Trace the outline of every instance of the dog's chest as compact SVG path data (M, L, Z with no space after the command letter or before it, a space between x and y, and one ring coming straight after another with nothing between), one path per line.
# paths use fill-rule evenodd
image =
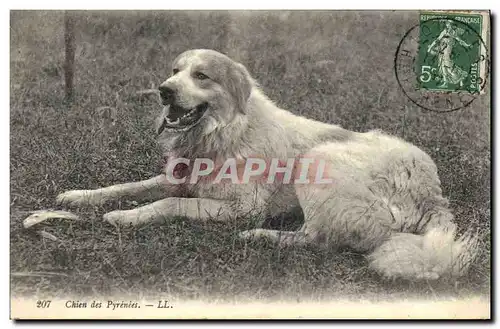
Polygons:
M174 159L170 158L165 161L165 173L171 177L171 183L178 186L180 194L191 197L220 199L229 200L238 200L255 197L258 193L258 199L264 199L269 195L271 190L276 190L276 184L267 184L268 174L268 170L264 171L262 174L245 178L245 170L248 170L247 161L240 159L234 159L222 161L220 160L204 159L201 163L199 160L183 159L183 163L178 163L172 168L168 167L168 162Z

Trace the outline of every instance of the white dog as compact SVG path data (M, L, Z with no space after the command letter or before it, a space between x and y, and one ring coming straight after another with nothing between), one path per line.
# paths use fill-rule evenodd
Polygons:
M104 215L104 219L116 225L144 223L177 215L200 220L226 220L237 217L275 215L300 204L305 216L305 223L297 232L270 230L258 228L240 233L242 238L253 239L266 236L282 245L304 243L331 244L346 246L368 254L372 268L387 277L400 277L412 279L436 279L443 276L458 276L464 274L477 253L477 239L469 233L455 240L455 225L447 201L442 195L436 166L429 156L417 147L378 131L358 133L298 116L277 107L263 94L244 66L213 50L191 50L183 53L173 62L173 73L159 88L164 107L157 123L157 132L167 160L166 173L146 181L122 184L95 190L69 191L58 196L58 201L67 205L101 204L109 200L124 198L139 200L154 198L160 200L132 210L113 211ZM231 159L229 169L249 168L248 159L260 158L267 164L277 158L296 179L308 159L324 161L325 166L312 165L313 172L306 172L305 182L321 170L329 183L286 183L283 177L270 183L257 177L249 183L216 181L206 173L209 169L221 172L224 163ZM280 171L275 163L266 171ZM192 181L194 170L201 179ZM204 158L205 168L197 167ZM180 157L185 162L178 165Z

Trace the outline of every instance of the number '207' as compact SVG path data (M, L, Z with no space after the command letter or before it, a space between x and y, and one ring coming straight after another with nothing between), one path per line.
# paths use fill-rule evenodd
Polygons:
M51 300L37 300L36 304L37 308L49 308L51 303Z

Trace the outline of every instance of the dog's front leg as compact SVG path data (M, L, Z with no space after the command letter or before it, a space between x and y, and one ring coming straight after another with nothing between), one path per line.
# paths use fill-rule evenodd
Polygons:
M138 225L153 221L157 221L165 218L177 216L186 217L190 219L208 220L209 219L224 221L239 215L245 215L245 207L237 206L231 201L201 198L176 198L168 198L140 207L130 210L119 210L110 212L104 215L104 219L114 225Z
M118 200L125 198L133 198L134 200L139 202L148 199L157 200L169 196L169 191L173 191L173 188L167 180L165 175L160 175L153 178L143 181L120 184L92 190L71 190L58 195L56 201L60 204L67 206L101 205L107 201Z

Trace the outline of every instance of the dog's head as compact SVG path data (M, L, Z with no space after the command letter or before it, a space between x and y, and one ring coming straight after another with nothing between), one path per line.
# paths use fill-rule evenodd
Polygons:
M211 132L218 127L227 125L238 115L245 115L247 103L252 87L251 79L245 67L226 56L213 50L198 49L184 52L173 61L172 75L159 86L162 102L164 106L163 113L159 120L157 132L179 133L186 132L195 128L200 129L205 133Z

